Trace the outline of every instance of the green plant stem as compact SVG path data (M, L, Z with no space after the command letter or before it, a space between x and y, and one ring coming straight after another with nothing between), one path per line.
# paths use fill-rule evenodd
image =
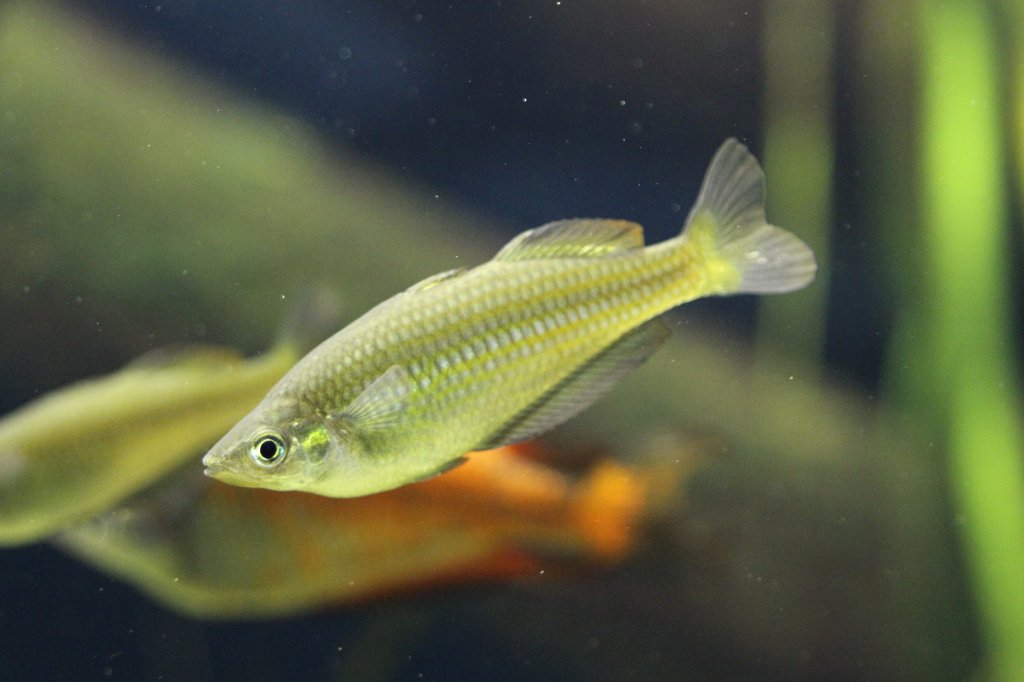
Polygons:
M991 7L972 0L933 0L922 3L923 41L923 209L926 226L927 289L931 292L931 307L926 310L926 327L933 377L924 384L943 388L944 394L934 396L948 418L949 473L987 650L989 670L993 679L1024 680L1024 440L1021 430L1012 340L1009 334L1006 266L1007 240L996 50Z

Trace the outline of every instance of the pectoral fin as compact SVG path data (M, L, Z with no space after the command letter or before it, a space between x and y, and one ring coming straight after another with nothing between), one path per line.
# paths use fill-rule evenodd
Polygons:
M621 379L651 356L670 335L670 331L660 319L656 318L631 331L580 367L532 404L523 410L475 449L489 449L524 440L540 434L571 418L602 397Z
M415 385L407 370L399 365L393 365L365 388L345 409L339 417L350 424L363 435L388 429L394 426L406 410L415 389Z

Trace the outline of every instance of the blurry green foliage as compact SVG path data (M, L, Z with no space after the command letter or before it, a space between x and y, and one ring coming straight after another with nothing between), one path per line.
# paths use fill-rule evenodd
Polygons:
M923 32L922 131L922 191L926 264L923 274L929 296L923 302L921 351L929 356L923 367L930 375L913 388L942 422L949 454L949 475L985 641L986 663L991 680L1024 679L1024 441L1015 344L1012 334L1008 270L1010 235L1005 191L1002 104L994 5L963 0L932 0L921 4Z

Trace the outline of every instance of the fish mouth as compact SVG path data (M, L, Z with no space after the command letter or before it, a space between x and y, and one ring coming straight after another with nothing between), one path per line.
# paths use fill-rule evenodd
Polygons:
M229 463L218 457L212 457L208 454L203 458L202 462L204 466L204 475L224 483L240 487L261 487L249 477L231 467Z
M223 468L222 462L216 461L218 460L209 453L203 456L201 461L204 466L204 475L210 476Z
M203 457L202 462L204 466L204 475L223 480L230 477L231 473L222 458L211 456L211 452Z
M233 486L251 488L261 486L249 478L230 469L219 466L204 467L204 475L219 481Z

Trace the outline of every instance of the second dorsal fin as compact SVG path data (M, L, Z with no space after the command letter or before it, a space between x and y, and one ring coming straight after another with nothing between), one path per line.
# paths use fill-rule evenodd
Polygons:
M644 244L642 226L629 221L600 219L571 219L552 222L525 232L512 239L499 251L493 260L506 261L516 261L536 259L602 257L642 248Z

